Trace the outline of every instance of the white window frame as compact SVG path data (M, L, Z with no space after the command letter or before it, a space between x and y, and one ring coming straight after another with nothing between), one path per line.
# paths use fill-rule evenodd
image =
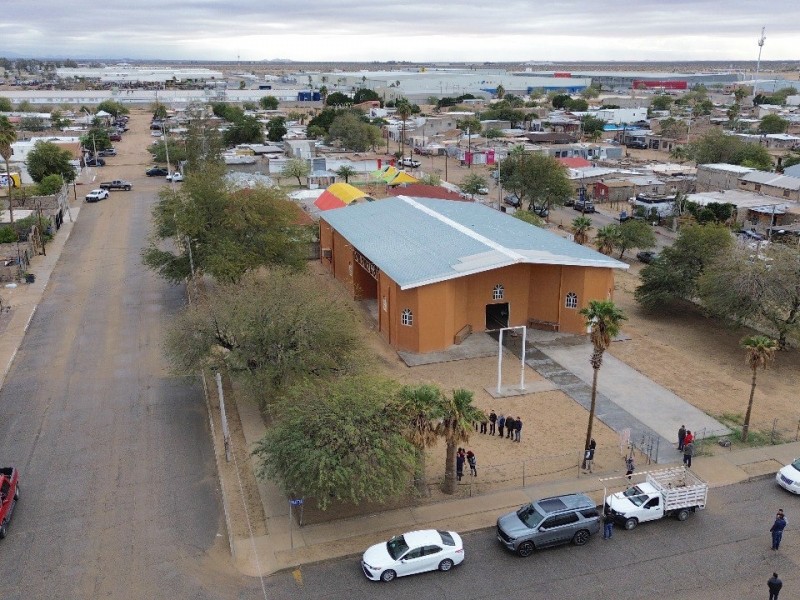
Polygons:
M492 293L492 300L500 300L504 299L504 287L501 283L494 286Z
M577 293L573 292L567 292L565 299L565 307L569 309L578 309L578 298Z
M409 327L413 326L413 312L408 307L401 312L401 324Z

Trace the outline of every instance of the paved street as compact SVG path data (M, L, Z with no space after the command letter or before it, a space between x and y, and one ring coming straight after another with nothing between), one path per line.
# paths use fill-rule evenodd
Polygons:
M725 600L766 597L766 580L776 569L785 582L781 598L800 598L800 578L797 574L800 561L800 531L788 528L779 552L771 552L769 530L777 507L785 508L790 524L798 519L797 499L780 489L769 479L710 490L710 508L691 516L684 524L671 519L641 525L634 532L616 530L611 540L592 539L586 547L567 546L542 551L526 559L516 557L499 546L491 528L465 535L466 562L449 573L432 573L408 577L386 584L367 581L360 571L357 557L304 567L300 574L282 573L268 580L268 592L271 598L291 598L315 600L340 598L363 599L423 598L427 600L450 599L552 600L582 598L630 600L654 597L666 600Z
M143 267L139 253L149 233L149 211L164 180L144 177L145 144L150 143L146 117L140 117L118 147L120 155L96 173L97 181L119 177L134 181L132 192L114 191L108 200L84 205L4 386L0 391L0 462L21 469L21 498L6 539L0 542L0 596L6 599L165 598L240 598L261 590L258 581L239 576L230 567L205 406L200 386L167 374L161 352L161 333L168 320L184 301L184 289L167 285ZM78 186L79 200L95 185Z

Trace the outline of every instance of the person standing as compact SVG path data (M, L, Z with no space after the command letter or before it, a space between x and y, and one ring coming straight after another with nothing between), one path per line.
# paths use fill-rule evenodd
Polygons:
M778 600L778 596L780 591L782 587L782 582L777 573L774 571L772 576L767 583L769 591L769 600Z
M456 459L456 471L457 481L460 482L463 476L463 472L465 459L464 449L459 447Z
M474 453L469 449L466 454L466 459L468 464L470 468L470 474L473 476L477 476L476 457Z
M683 449L683 462L686 467L691 468L692 463L693 449L694 449L693 442L689 441L684 444Z
M496 428L497 416L494 410L492 409L489 416L489 434L494 436L496 433Z
M604 513L603 520L604 528L603 539L611 539L613 535L614 517L610 507L606 507Z
M487 429L488 421L487 417L484 412L484 414L481 419L480 428L480 432L481 434L485 434L487 433Z
M686 429L686 434L684 440L684 446L689 443L693 443L694 437L694 436L691 431L691 430Z
M500 416L497 422L498 425L499 437L503 438L504 434L504 428L505 422L506 420L504 415L500 415Z
M590 473L592 473L594 455L595 453L596 443L593 437L590 442L589 446L585 453L584 462L584 469Z
M682 451L684 446L686 434L686 430L685 425L681 425L678 431L678 451Z
M634 459L632 454L625 459L626 465L626 475L628 480L630 481L633 473L635 469Z
M516 442L520 442L521 438L521 431L523 423L522 423L521 419L518 415L515 420L514 438Z
M515 421L513 415L508 415L506 418L506 429L507 431L506 438L514 440L513 438L515 427Z
M772 550L778 550L782 539L783 532L787 524L784 514L782 509L779 509L774 522L770 530L772 537Z

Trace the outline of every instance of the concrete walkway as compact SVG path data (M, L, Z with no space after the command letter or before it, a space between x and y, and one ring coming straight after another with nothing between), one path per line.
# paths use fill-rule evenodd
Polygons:
M652 459L658 463L670 463L674 458L674 447L677 443L677 430L684 424L699 438L730 435L729 429L694 406L609 354L605 352L598 380L598 391L596 399L596 417L619 434L630 431L630 440L640 448L646 446ZM591 404L591 390L593 371L590 361L593 348L587 337L529 330L526 363L567 395L589 411ZM521 351L521 339L508 338L503 345L519 358Z

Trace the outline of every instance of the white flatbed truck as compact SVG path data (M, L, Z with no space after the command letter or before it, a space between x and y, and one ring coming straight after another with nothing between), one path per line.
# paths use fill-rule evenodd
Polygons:
M685 521L692 512L705 508L707 499L708 485L687 467L675 467L647 473L645 481L632 486L622 492L611 494L606 498L605 503L615 517L615 521L629 530L633 529L640 523L652 521L669 516L674 516L680 521Z

